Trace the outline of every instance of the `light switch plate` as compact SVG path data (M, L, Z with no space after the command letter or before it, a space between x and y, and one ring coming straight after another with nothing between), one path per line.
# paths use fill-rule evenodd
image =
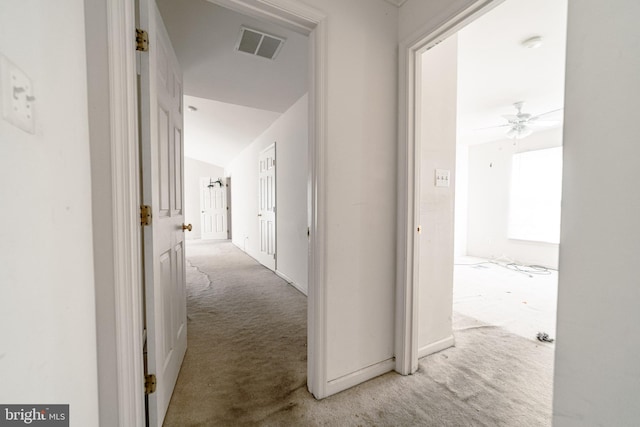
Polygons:
M436 169L435 172L435 186L438 187L449 187L450 185L450 171L448 170L440 169Z
M17 127L31 134L35 134L35 113L34 109L35 99L33 92L33 86L29 77L18 67L1 54L0 56L0 81L2 97L2 113L3 119Z

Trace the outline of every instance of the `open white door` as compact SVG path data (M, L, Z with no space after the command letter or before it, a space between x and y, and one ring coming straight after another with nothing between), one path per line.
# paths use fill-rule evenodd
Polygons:
M141 119L142 196L143 204L151 207L151 224L143 228L145 293L147 342L147 373L156 376L156 391L148 395L148 407L149 427L161 426L165 416L185 353L187 344L186 313L183 190L183 132L182 75L167 33L154 0L139 0L140 27L148 32L149 50L141 53L140 99Z
M261 152L259 156L259 181L258 214L260 238L260 249L258 261L270 269L275 271L276 265L276 148L274 143Z
M224 184L217 182L212 178L201 178L201 197L202 229L201 239L228 239L227 216L227 189Z

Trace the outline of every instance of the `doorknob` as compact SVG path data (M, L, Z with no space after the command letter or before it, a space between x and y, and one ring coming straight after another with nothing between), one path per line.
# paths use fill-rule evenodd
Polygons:
M192 230L192 224L188 224L188 225L183 224L182 227L183 232L184 230L188 230L190 233Z
M258 217L262 217L262 214L258 214Z

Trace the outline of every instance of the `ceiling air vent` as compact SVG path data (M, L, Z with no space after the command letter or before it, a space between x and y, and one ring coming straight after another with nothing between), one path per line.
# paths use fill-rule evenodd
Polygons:
M240 36L235 48L239 51L273 60L279 52L285 40L285 39L245 27L241 27Z

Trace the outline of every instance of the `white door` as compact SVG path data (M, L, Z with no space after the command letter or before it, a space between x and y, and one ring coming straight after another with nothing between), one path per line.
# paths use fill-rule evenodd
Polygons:
M215 181L216 178L201 178L201 194L202 232L201 239L228 239L227 226L227 189L225 185Z
M260 153L259 160L259 188L258 205L259 209L258 213L260 242L260 249L258 260L264 265L272 270L276 269L276 149L274 143Z
M182 75L167 33L154 0L140 0L140 26L149 33L149 51L140 53L141 65L140 85L142 181L143 185L142 192L143 204L151 207L151 225L143 227L144 267L147 343L147 373L156 375L156 391L148 396L149 427L161 426L164 419L186 350L186 313L183 190L183 132Z

